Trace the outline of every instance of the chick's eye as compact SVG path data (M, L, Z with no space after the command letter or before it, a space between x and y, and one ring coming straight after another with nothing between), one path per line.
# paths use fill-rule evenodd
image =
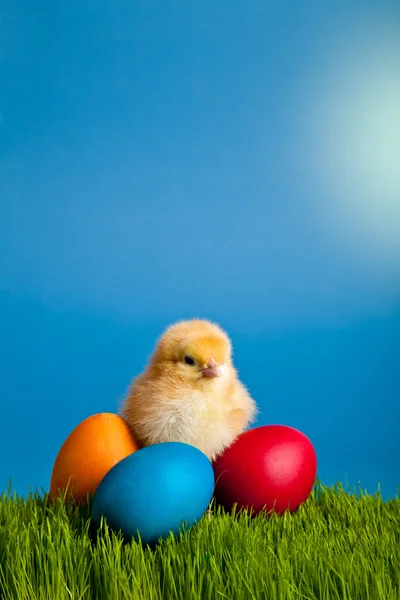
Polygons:
M185 356L184 358L184 362L188 365L192 366L196 363L195 362L193 358L189 356Z

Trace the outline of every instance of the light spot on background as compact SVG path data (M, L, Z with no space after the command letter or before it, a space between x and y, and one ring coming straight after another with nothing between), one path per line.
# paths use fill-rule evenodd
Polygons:
M385 275L392 280L400 274L400 38L397 27L380 22L357 28L353 26L330 41L328 50L317 59L311 77L311 85L306 91L308 110L302 141L306 150L305 166L317 188L317 215L322 221L329 239L343 251L343 256L350 261L356 261L360 268L365 268L371 277Z

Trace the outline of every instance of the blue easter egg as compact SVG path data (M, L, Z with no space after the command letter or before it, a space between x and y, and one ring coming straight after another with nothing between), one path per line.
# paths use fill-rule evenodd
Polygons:
M177 535L183 522L187 528L193 526L204 514L212 497L214 489L214 473L212 465L207 456L194 446L177 442L166 442L143 448L121 460L104 476L95 493L92 505L92 515L94 523L98 526L102 515L106 518L107 524L116 531L121 530L125 537L138 537L138 531L143 543L152 543L172 532Z

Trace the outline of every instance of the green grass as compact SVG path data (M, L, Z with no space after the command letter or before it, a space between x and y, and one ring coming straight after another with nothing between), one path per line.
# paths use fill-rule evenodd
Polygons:
M104 524L97 537L91 532L88 512L60 501L50 507L46 496L32 495L26 500L5 493L0 501L0 595L2 599L25 600L115 599L150 600L163 598L167 600L221 599L304 600L400 600L400 497L384 502L379 494L356 496L338 486L327 488L318 484L307 502L293 515L250 518L248 514L229 515L217 507L206 514L196 528L181 534L179 538L170 537L153 548L143 548L136 542L125 543Z

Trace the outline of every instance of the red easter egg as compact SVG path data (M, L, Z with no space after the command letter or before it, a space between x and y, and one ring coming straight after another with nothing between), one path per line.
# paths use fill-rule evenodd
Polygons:
M216 484L215 493L216 500L229 511L236 502L238 509L242 508L253 509L253 514L257 514L263 508L267 511L273 510L281 515L287 508L292 512L308 498L316 478L317 463L315 450L309 439L301 432L291 427L282 425L269 425L250 429L242 434L213 463Z

